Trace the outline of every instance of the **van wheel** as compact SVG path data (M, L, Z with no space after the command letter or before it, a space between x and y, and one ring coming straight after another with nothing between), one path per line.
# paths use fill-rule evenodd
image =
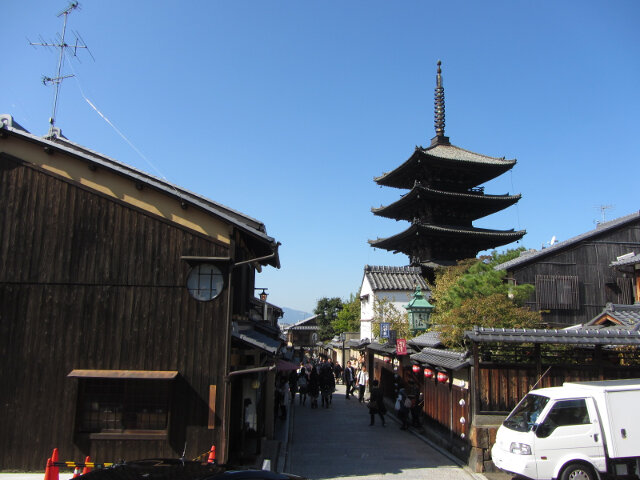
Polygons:
M567 466L563 471L560 477L560 480L597 480L594 474L592 469L588 466L580 463L572 463Z

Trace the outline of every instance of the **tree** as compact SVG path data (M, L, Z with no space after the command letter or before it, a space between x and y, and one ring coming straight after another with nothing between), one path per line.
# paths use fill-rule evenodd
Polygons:
M394 305L391 300L384 298L376 298L374 302L374 307L373 326L372 330L375 337L380 338L380 323L390 323L390 329L396 331L397 338L411 338L412 336L409 330L408 315L407 310L402 311L398 310Z
M348 301L343 302L342 309L338 311L336 319L331 324L334 334L340 334L344 332L354 332L360 330L361 304L359 296L355 294L351 294Z
M331 323L336 319L339 312L343 307L341 299L337 297L331 298L324 297L318 300L316 308L314 310L314 314L317 315L317 322L319 327L318 334L319 339L322 341L330 340L334 335L334 331Z
M539 312L534 312L524 307L524 303L530 296L535 288L531 285L511 285L505 281L506 272L495 270L495 266L517 256L523 248L502 253L492 252L491 256L475 259L469 259L459 262L456 266L442 268L437 271L435 285L431 286L432 294L430 301L435 307L431 320L436 330L440 332L443 343L449 348L458 349L466 349L464 331L469 330L476 326L503 328L526 328L539 326L541 318Z

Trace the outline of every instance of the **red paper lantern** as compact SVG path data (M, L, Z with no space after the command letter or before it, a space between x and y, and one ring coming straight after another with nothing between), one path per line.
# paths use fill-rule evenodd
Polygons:
M386 363L390 363L391 362L391 358L387 356L386 357L385 355L384 360Z
M434 372L433 370L429 368L425 368L424 371L424 377L427 378L432 378L434 374Z
M418 373L421 369L422 368L418 365L414 365L413 364L412 369L414 373Z
M448 381L448 376L446 373L442 372L438 372L437 377L438 382L444 383Z

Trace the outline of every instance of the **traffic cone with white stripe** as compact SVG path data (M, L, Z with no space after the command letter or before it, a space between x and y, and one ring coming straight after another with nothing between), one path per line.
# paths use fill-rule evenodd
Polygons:
M78 466L76 466L74 470L74 472L72 478L76 478L81 476L82 474L81 468Z
M211 448L208 459L208 463L211 464L215 464L216 462L216 449L215 445L212 445Z

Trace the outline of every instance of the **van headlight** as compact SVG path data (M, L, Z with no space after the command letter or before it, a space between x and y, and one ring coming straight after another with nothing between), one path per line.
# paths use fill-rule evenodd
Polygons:
M531 455L531 449L530 445L516 442L512 442L510 446L510 452L514 454L525 455Z

